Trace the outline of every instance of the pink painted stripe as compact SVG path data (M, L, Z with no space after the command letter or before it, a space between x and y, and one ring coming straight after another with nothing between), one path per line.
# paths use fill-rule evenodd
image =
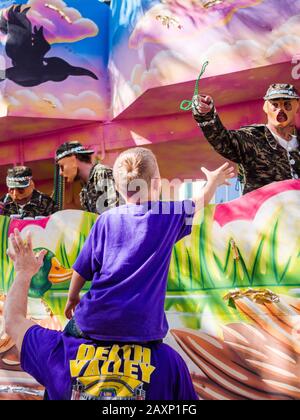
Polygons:
M231 222L237 220L253 220L255 217L259 209L265 201L283 192L300 190L300 180L286 180L288 181L277 182L251 192L240 198L224 204L220 204L216 206L214 220L222 227Z
M50 219L50 217L48 217L43 219L37 220L24 220L12 219L10 223L8 235L9 235L13 232L16 227L20 232L27 227L27 226L32 225L38 226L44 229L45 229Z

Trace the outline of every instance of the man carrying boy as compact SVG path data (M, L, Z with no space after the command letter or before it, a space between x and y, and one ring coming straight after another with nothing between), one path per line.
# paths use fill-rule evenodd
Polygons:
M27 235L26 242L22 240L19 232L15 230L11 237L11 246L8 254L14 260L15 274L15 280L6 298L4 315L5 321L6 333L13 339L20 354L21 364L24 371L31 375L46 388L48 399L55 400L146 400L198 400L197 396L194 390L189 372L185 363L178 353L167 345L160 343L135 344L131 343L102 343L87 339L75 338L62 332L52 331L41 327L27 318L28 291L32 277L39 271L43 264L43 259L47 251L42 251L36 256L33 251L31 237ZM109 315L106 320L109 324Z
M75 316L69 323L64 333L45 330L26 319L27 294L31 279L41 268L44 252L34 257L30 236L25 245L17 231L11 237L13 249L9 254L15 263L16 278L6 300L5 319L7 333L11 335L21 353L22 368L46 387L50 399L70 399L72 393L73 399L129 399L192 400L197 399L185 364L179 355L162 341L169 329L164 310L164 304L168 271L173 247L176 242L191 233L191 219L209 203L219 185L228 183L228 179L235 175L227 163L213 172L202 169L207 177L207 184L193 201L168 203L159 201L161 188L160 174L155 156L148 149L136 148L121 154L114 165L114 175L118 189L126 201L126 205L112 209L99 217L92 230L75 265L65 313L70 320L75 310ZM80 300L79 293L86 280L92 281L90 291ZM138 193L132 188L132 184L137 187Z

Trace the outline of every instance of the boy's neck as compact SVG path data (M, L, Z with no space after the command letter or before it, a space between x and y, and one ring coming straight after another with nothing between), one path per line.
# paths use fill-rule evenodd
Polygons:
M131 205L142 205L140 204L156 201L160 200L159 199L157 196L157 194L152 194L144 196L140 196L139 194L135 194L131 197L126 197L125 200L126 204Z
M126 198L125 202L126 202L127 205L140 205L144 203L146 203L152 200L148 197L149 198L139 199L137 201L136 197L135 199L133 198Z

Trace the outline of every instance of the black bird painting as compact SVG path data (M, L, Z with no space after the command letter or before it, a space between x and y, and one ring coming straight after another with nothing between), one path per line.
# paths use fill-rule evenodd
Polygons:
M87 76L97 80L99 79L93 72L87 69L70 65L68 62L58 57L44 57L50 51L51 47L44 35L44 29L42 25L39 29L35 25L32 31L32 25L27 16L30 6L21 10L21 5L16 6L12 6L9 10L6 17L2 14L0 20L0 31L7 36L5 49L7 56L12 60L12 67L6 69L4 78L0 74L0 81L8 79L19 85L26 87L33 87L49 81L56 82L60 82L65 80L70 76Z

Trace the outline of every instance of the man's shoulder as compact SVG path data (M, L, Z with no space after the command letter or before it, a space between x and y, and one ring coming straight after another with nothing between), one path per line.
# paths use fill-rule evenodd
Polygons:
M32 198L32 201L39 200L47 201L52 202L53 200L49 195L38 190L34 190Z
M29 327L25 333L22 345L21 354L21 358L27 353L32 351L36 348L43 345L48 346L51 342L55 341L55 342L61 338L62 332L52 330L48 329L42 327L37 324L34 324ZM49 349L50 351L50 346Z
M54 200L48 195L37 190L35 190L29 204L33 206L38 207L40 210L39 215L42 216L48 216L58 211L58 207Z
M9 198L8 194L5 194L0 197L0 202L3 203L4 203L4 201L8 202L12 201L10 197Z
M181 369L183 368L187 373L186 364L182 356L172 347L169 344L165 343L160 343L158 348L161 354L165 354L166 360L171 361L173 371L177 368L177 369Z
M95 165L93 169L93 174L95 175L99 175L103 176L105 174L107 176L112 176L113 172L113 170L109 167L100 163L99 163Z

